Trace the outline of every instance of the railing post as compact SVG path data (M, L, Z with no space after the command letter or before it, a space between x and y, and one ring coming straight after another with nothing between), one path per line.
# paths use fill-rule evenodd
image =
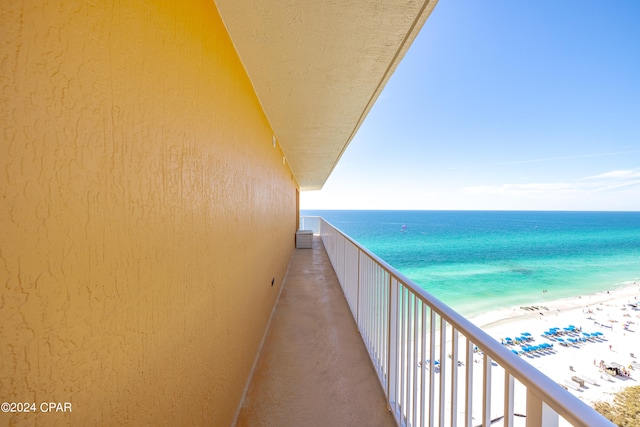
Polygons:
M421 379L421 397L420 405L421 418L420 425L423 426L425 425L425 414L427 409L425 408L426 392L427 383L426 374L426 361L425 357L426 353L426 344L427 344L425 335L427 330L427 317L428 307L423 301L422 304L421 316L422 324L422 328L421 349L421 360L420 360L422 368Z
M514 423L514 413L513 409L514 405L514 379L510 372L505 368L504 389L504 427L513 427Z
M474 351L474 343L470 341L467 336L466 361L466 378L465 401L465 426L472 426L473 414L472 415L473 403L473 373Z
M388 345L387 349L388 355L387 359L388 363L387 371L388 373L387 394L389 409L395 417L395 404L397 400L396 391L397 373L397 358L398 338L397 333L398 329L397 318L397 306L398 302L397 293L397 285L393 279L391 274L389 274L389 296L388 319Z
M458 370L459 367L458 362L458 333L456 329L452 326L452 365L451 388L451 425L454 426L458 425L457 420L458 382L459 373Z
M490 426L491 422L491 395L492 363L491 357L484 352L483 363L483 410L482 414L483 426Z
M429 409L428 426L433 427L435 418L435 396L434 392L435 388L435 357L436 335L436 312L430 307L430 320L429 324L430 330L430 340L429 347L430 345L429 356L430 361L429 370Z
M527 415L526 422L526 427L558 427L559 423L559 418L558 414L547 406L540 397L539 397L529 388L527 388L527 392L526 411Z
M355 309L356 313L355 317L358 328L360 323L359 311L360 305L360 271L361 273L360 258L361 250L358 248L356 248L357 252L357 268L356 291L355 302L356 306Z
M446 404L444 396L446 389L446 377L445 373L447 368L446 346L447 342L446 332L447 326L446 320L442 317L440 317L440 370L439 399L439 426L443 427L445 423L445 410Z

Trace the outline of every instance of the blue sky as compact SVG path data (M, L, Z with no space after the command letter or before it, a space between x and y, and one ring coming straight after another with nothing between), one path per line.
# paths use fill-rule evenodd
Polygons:
M448 209L565 210L640 210L640 0L597 1L593 0L440 0L440 1L321 191L301 193L301 209Z

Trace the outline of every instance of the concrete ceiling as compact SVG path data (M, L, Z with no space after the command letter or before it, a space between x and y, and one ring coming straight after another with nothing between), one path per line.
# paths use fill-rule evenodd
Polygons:
M289 164L302 190L318 189L322 187L385 85L436 4L435 0L216 0L219 11Z

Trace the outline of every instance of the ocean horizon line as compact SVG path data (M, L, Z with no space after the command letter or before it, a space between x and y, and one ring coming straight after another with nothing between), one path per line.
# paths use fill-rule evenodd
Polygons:
M589 213L640 213L640 210L574 210L560 209L556 210L542 209L464 209L388 209L373 209L361 208L357 209L341 208L334 208L336 209L326 208L317 209L311 208L301 208L299 212L322 212L339 211L374 212L380 211L381 212L526 212L541 212L560 213L564 212L571 213L578 213L582 212Z
M548 301L605 291L626 283L640 280L640 211L542 211L424 210L328 210L302 210L302 216L320 216L422 288L459 312L470 315L496 308L525 305L533 301Z

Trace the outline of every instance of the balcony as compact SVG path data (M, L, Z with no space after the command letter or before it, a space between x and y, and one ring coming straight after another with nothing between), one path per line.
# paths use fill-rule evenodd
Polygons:
M293 258L238 420L238 425L299 425L502 426L613 426L610 422L478 328L321 218L302 218L301 228L313 228L316 233L312 250L298 249Z

